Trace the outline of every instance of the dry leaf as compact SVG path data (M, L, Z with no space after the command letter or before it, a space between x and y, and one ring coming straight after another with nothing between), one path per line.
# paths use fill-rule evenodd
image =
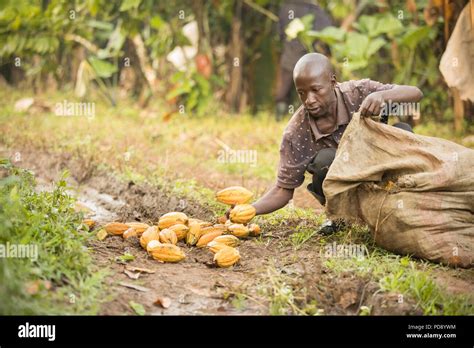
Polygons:
M34 295L38 293L42 288L48 290L50 290L52 286L51 282L47 280L46 281L40 280L29 281L25 286L25 291L30 295Z
M341 307L345 309L353 304L357 302L357 295L355 292L351 291L346 291L341 297L339 301L339 303L341 306Z
M167 297L159 297L155 300L154 305L164 307L162 308L166 308L165 309L170 307L171 303L171 299Z
M148 288L133 284L124 282L120 282L119 285L129 288L139 291L146 292L150 291L150 289Z
M28 282L25 287L25 291L30 295L34 295L38 293L39 292L40 282L39 280L35 280L35 281Z
M107 237L108 234L105 229L100 229L97 233L96 235L98 239L98 240L102 241L103 240Z
M156 272L156 271L151 269L138 267L133 266L129 265L127 265L126 268L126 270L133 272L147 273L152 274Z
M125 268L124 272L129 278L134 279L138 279L140 275L140 273L138 273L132 272L126 269Z

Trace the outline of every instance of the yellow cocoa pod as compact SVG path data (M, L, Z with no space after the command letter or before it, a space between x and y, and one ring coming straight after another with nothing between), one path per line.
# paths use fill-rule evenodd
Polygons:
M253 193L243 187L239 186L233 186L224 189L216 193L216 199L220 202L225 204L232 205L244 204L250 201L253 195Z
M214 240L207 244L207 248L212 252L215 254L216 253L222 249L226 247L228 247L229 246L224 244L214 241L216 240Z
M83 224L87 225L89 230L94 227L95 223L95 221L91 219L84 219L83 222Z
M137 231L132 227L131 227L125 231L122 236L125 239L129 239L127 238L138 236Z
M212 226L216 229L223 229L221 230L226 231L228 226L224 225L226 224L222 224L218 223L220 224L215 224Z
M165 214L160 217L158 224L159 230L163 229L168 228L173 225L179 224L183 224L187 225L188 219L187 215L181 212L171 212Z
M177 237L178 241L183 240L185 239L187 234L189 230L189 227L183 224L178 224L171 226L167 229L174 231Z
M189 230L186 237L186 243L189 245L195 245L198 241L202 234L201 233L201 227L199 223L194 223L189 226Z
M214 226L204 227L206 228L201 228L201 235L205 235L206 234L215 232L219 231L223 233L220 234L222 234L227 231L227 228L223 225L212 225Z
M152 240L147 244L146 249L147 253L148 252L154 248L162 244L162 243L157 240Z
M223 233L223 231L217 230L213 232L212 232L202 235L196 245L198 247L204 247L210 242L217 237L222 235Z
M164 229L159 232L159 238L161 243L168 243L177 245L178 240L176 233L173 230L169 229Z
M144 231L150 227L148 224L139 222L127 222L125 223L129 228L132 227L136 230L138 236L140 236Z
M249 228L250 235L255 237L261 234L261 229L259 225L255 224L251 224L250 223Z
M240 205L236 205L230 212L230 220L235 223L247 223L255 216L256 212L255 208L252 205L248 204L242 204Z
M223 235L215 238L214 238L213 242L215 242L229 246L234 247L238 246L240 243L239 239L235 236L231 235Z
M126 224L118 222L112 222L110 223L109 223L102 227L106 230L106 231L108 234L117 235L121 235L129 228Z
M178 262L184 259L185 255L183 251L177 246L173 244L167 243L160 243L150 242L147 251L154 259L164 262Z
M196 223L200 224L201 228L209 227L213 225L211 222L209 222L202 220L194 218L190 218L188 221L188 225L191 225L192 223Z
M159 231L157 227L158 226L151 226L144 232L143 233L140 238L140 244L145 250L147 246L147 245L150 241L155 240L159 241Z
M220 267L229 267L233 265L239 261L240 259L240 255L237 249L227 246L218 251L214 256L214 262Z
M233 235L239 238L245 238L249 236L249 228L245 226L242 224L233 224L228 227L229 232Z

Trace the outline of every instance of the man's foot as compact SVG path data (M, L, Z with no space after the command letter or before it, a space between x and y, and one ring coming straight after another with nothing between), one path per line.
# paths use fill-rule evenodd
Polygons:
M344 221L340 219L338 220L333 221L331 220L327 220L322 224L320 229L319 229L318 233L325 236L331 235L342 230L342 229L346 227L346 225Z

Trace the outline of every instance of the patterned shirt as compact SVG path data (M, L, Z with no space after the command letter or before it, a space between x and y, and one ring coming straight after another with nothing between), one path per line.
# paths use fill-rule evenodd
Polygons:
M308 166L313 160L319 151L324 148L337 148L341 138L351 118L353 113L358 111L363 100L370 94L374 92L386 90L394 88L397 85L391 84L383 84L379 82L368 79L352 80L346 82L336 83L335 91L337 99L336 118L336 128L331 134L322 134L319 130L315 121L306 111L303 105L296 111L285 128L280 146L280 160L278 168L277 182L277 186L282 188L291 189L299 187L304 181L304 174L308 170Z

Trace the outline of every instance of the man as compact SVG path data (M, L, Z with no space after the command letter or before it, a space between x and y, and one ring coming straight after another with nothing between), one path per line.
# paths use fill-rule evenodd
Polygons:
M329 15L317 4L310 0L285 0L280 9L278 22L280 39L282 43L282 52L280 60L279 73L279 82L275 98L276 106L276 116L277 120L281 120L283 116L288 114L288 106L290 101L291 91L293 80L292 73L296 63L302 56L308 52L304 45L297 39L288 41L285 32L288 25L293 19L302 17L309 14L314 15L312 26L313 30L319 31L328 26L332 25L332 21ZM316 47L317 40L312 46Z
M297 63L293 72L293 77L296 89L303 105L298 109L290 120L284 132L280 148L280 159L277 182L266 194L253 204L257 215L270 213L284 207L293 197L294 189L303 184L305 171L310 172L313 176L313 182L306 187L321 204L325 205L325 199L322 184L335 155L340 139L354 112L360 111L362 116L379 115L385 102L418 102L423 96L422 92L416 87L403 85L385 84L367 79L338 83L328 57L318 53L311 53L303 56ZM325 234L333 233L341 228L339 224L329 221L321 228L320 233ZM412 132L410 125L403 123L393 125Z

